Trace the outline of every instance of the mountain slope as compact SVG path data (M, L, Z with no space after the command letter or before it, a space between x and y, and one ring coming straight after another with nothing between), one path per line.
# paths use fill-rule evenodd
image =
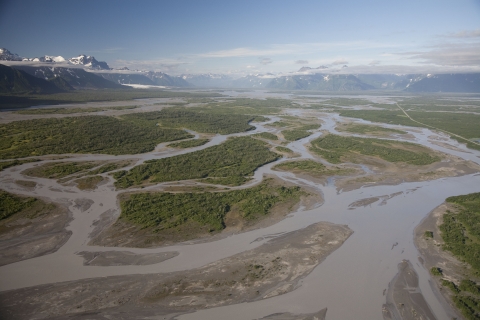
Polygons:
M480 74L476 73L472 73L468 74L447 74L427 75L420 79L416 79L408 84L405 91L412 92L461 92L480 93Z
M365 83L353 75L347 75L317 74L310 75L303 75L285 76L273 79L266 87L274 89L293 90L308 90L331 91L360 91L374 89L374 86Z
M97 73L97 75L101 76L106 79L115 83L122 84L132 84L151 85L155 85L157 84L144 75L140 74L134 74L112 73Z
M71 58L68 61L72 64L77 65L81 65L92 69L101 70L109 70L111 69L106 62L102 61L98 61L92 56L88 56L81 54L80 56Z
M17 69L22 70L34 76L44 79L52 79L56 77L61 77L71 86L76 89L105 89L110 88L115 89L124 88L126 87L108 80L100 76L90 72L88 72L80 68L51 67L16 66L14 67Z
M0 93L57 93L66 91L60 87L68 87L63 84L62 85L61 80L49 81L35 77L21 70L19 70L6 66L0 64Z

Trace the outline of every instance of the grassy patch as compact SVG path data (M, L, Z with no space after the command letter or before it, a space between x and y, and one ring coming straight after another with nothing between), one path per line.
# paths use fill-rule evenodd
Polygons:
M30 168L22 172L24 174L29 176L36 177L54 179L59 179L75 173L88 170L98 165L94 162L59 162L55 163L48 163L41 166Z
M352 170L335 167L334 166L331 170L322 164L318 162L311 160L303 160L299 161L291 161L282 163L277 165L273 167L274 170L297 171L304 172L313 175L326 175L324 174L333 175L342 175L347 174L352 172Z
M120 218L131 222L145 228L149 228L158 233L172 229L179 229L190 222L195 222L210 232L219 231L225 228L225 223L224 219L227 213L233 210L240 213L241 217L246 220L253 220L268 214L275 204L292 199L298 199L300 195L304 194L299 187L292 187L274 186L268 181L252 188L224 192L180 193L175 194L167 193L141 193L131 194L128 199L120 201L122 212Z
M32 207L37 200L34 198L20 197L10 193L0 190L0 220L6 219L12 215L21 211L28 208Z
M472 139L480 137L480 115L464 113L438 112L408 111L408 106L403 106L411 117L415 120L427 125L459 135L468 139ZM344 111L340 112L340 116L359 118L371 121L402 125L419 127L421 125L409 119L400 109L395 110L376 110ZM469 148L480 149L480 147L461 139L458 141L466 143ZM454 135L452 138L457 139Z
M15 183L23 187L28 188L32 188L36 187L37 183L33 181L25 180L16 180Z
M113 107L97 108L93 107L83 108L73 107L75 108L39 108L23 109L14 112L20 114L36 115L38 114L42 115L55 114L64 114L85 113L96 112L114 110L125 110L134 109L139 106L121 106L117 107Z
M290 122L281 121L277 121L272 123L267 124L268 126L277 127L288 127L294 125Z
M0 109L15 108L22 108L41 105L48 105L97 101L118 101L148 98L198 98L217 97L222 96L217 93L195 92L176 91L150 90L130 89L129 88L114 90L110 89L100 90L77 90L72 92L55 94L27 95L0 94L0 99L2 102Z
M191 139L193 140L189 140L172 143L168 145L168 147L179 148L190 148L204 145L210 141L210 139Z
M278 155L270 151L264 142L248 137L239 137L228 139L225 143L198 151L190 153L162 159L154 160L150 160L139 166L134 167L129 172L121 171L117 172L114 177L119 180L114 184L119 188L126 188L130 186L143 184L145 181L156 182L161 182L191 179L214 178L232 179L232 181L243 177L252 175L254 170L262 165L276 160Z
M369 138L345 137L330 134L316 139L311 142L310 150L319 155L331 163L341 163L343 157L349 156L351 157L355 154L360 154L368 156L376 156L390 162L403 162L415 165L425 165L433 163L440 160L437 156L430 155L428 149L424 147L410 143L391 141Z
M275 150L282 153L292 153L294 152L290 149L286 147L281 146L277 146L276 148L275 146Z
M24 157L36 155L75 153L135 154L147 152L153 150L158 143L193 137L183 130L160 128L154 125L141 125L128 121L123 121L116 118L104 116L83 116L77 117L38 119L12 122L0 126L0 159Z
M286 140L291 141L295 141L309 136L312 134L308 131L304 130L299 130L295 129L293 130L284 130L281 132Z
M1 171L10 167L17 166L25 163L36 162L41 161L38 159L30 159L20 160L14 159L16 160L6 161L1 161L0 164L0 171Z
M432 231L425 231L424 235L425 239L433 239L434 235Z
M254 134L253 137L265 139L270 140L278 140L278 137L274 134L267 132L260 132L262 133Z
M122 168L131 164L133 162L130 160L124 160L122 161L110 162L103 165L96 169L89 171L88 174L94 175L108 172Z
M105 179L101 176L87 176L89 177L85 177L78 179L74 180L74 181L77 185L78 188L82 190L92 190L96 188L98 184L104 180Z
M386 128L378 126L367 125L355 124L350 124L343 127L341 126L336 128L340 130L348 132L360 134L377 133L389 133L406 134L407 132L399 130Z
M246 115L224 114L214 114L195 111L195 109L188 108L177 108L169 108L158 111L130 114L123 116L123 118L139 123L153 125L160 124L161 127L170 128L187 128L198 132L207 133L229 134L251 130L255 128L248 123L254 119L254 117Z

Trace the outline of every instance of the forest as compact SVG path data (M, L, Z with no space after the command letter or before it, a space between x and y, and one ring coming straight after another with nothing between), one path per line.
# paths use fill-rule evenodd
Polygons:
M248 137L236 137L229 139L224 143L201 150L189 153L162 159L146 161L144 164L134 167L129 172L121 171L117 172L114 176L117 180L115 184L116 188L125 188L136 185L140 185L147 181L154 183L191 179L214 178L222 178L222 184L239 184L239 182L244 181L246 176L251 176L256 168L260 166L278 159L279 155L269 150L268 146L264 142Z
M163 128L156 126L144 126L128 121L123 121L113 117L101 116L78 116L80 117L51 118L17 121L0 125L0 159L9 159L52 154L84 153L121 154L134 154L152 151L158 143L194 137L183 130Z
M472 194L450 197L446 199L446 202L456 205L457 212L447 211L443 217L443 224L440 226L441 236L444 241L443 249L449 251L461 260L469 264L472 268L472 278L479 278L480 274L480 193L472 193ZM458 287L454 284L444 283L454 294L453 301L467 319L480 319L480 287L476 282L471 279L463 279Z
M351 156L356 153L368 156L377 156L389 162L403 162L415 165L427 165L439 161L439 157L430 154L427 148L409 143L369 138L345 137L331 134L312 140L310 150L321 156L330 163L335 164L341 163L344 156ZM407 150L402 148L415 148L416 151Z
M177 228L191 221L198 223L202 227L206 226L209 232L222 231L225 227L224 219L227 213L233 210L238 211L244 220L253 220L267 215L275 204L293 199L297 199L305 193L298 187L275 186L268 180L257 186L245 189L222 192L176 193L136 193L130 194L127 200L121 201L121 213L120 218L145 228L150 228L157 233L170 229Z
M185 108L177 107L173 107L156 111L123 115L123 118L131 121L145 125L155 125L158 123L161 127L168 128L187 128L199 132L208 133L231 134L255 129L256 128L248 123L254 119L254 117L246 115L222 114L216 114L200 112Z
M190 139L192 140L188 140L176 142L168 144L168 147L177 148L190 148L204 145L210 141L210 139Z

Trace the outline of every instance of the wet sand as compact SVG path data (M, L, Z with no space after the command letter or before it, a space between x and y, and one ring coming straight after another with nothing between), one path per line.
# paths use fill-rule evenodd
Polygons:
M149 309L158 313L172 315L197 309L209 308L243 302L260 300L284 294L295 289L301 280L306 276L331 253L341 246L353 232L348 227L326 223L316 223L305 228L272 238L257 248L218 261L199 269L160 275L135 275L68 282L23 289L1 293L0 298L3 307L0 315L2 319L40 319L71 315L88 317L92 312L103 317L111 315L111 308L115 307L114 313L121 312L135 319L138 309ZM297 316L290 315L282 318L275 317L270 319L312 319L313 315ZM118 252L111 260L119 261L126 252ZM102 257L107 257L112 253L104 252ZM172 257L178 253L167 253ZM105 265L106 258L101 265Z
M416 320L425 319L432 320L436 319L418 286L418 277L410 262L407 260L403 260L398 266L398 272L389 286L386 296L386 303L382 309L384 320Z

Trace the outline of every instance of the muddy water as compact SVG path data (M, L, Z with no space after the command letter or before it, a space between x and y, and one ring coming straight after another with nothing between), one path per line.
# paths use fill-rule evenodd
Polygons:
M270 227L239 234L214 242L194 244L185 244L153 249L127 249L135 254L179 251L178 256L158 264L139 266L84 266L82 257L74 254L83 251L125 251L125 248L107 247L92 247L87 245L94 223L102 213L108 211L115 216L120 213L115 199L118 194L111 181L93 192L81 191L74 187L66 187L48 179L35 179L22 176L20 171L36 164L32 163L8 169L0 173L1 189L32 196L38 196L68 204L74 218L68 228L73 234L66 244L56 252L52 254L0 267L0 291L49 283L115 275L159 273L196 268L217 260L261 245L266 240L254 241L302 228L319 221L325 221L348 225L354 232L347 242L324 261L303 281L297 290L281 296L261 301L206 310L183 316L179 319L253 319L280 312L303 313L313 312L328 307L327 319L382 319L381 305L386 301L383 293L397 272L397 264L404 259L410 260L419 276L420 288L430 306L438 319L448 319L452 318L437 300L429 284L429 274L418 262L418 253L413 243L413 229L428 213L450 196L480 191L480 174L415 183L405 183L394 186L376 186L338 193L333 183L324 186L303 180L288 172L277 172L270 169L279 162L266 165L258 169L249 185L258 183L265 174L274 174L285 180L315 188L325 196L325 204L312 210L293 213L286 219ZM479 152L466 149L455 141L426 129L386 126L405 130L412 134L417 142L435 149L480 163ZM137 164L149 159L156 159L198 150L224 142L227 137L217 135L206 145L186 150L176 150L159 145L153 153L130 156L78 155L68 160L140 159ZM303 144L323 134L317 131L312 136L290 143L286 146L300 154L302 158L313 158ZM364 198L387 196L400 193L384 202L378 201L370 205L350 210L349 204ZM335 133L335 122L341 119L337 114L322 114L324 124L321 129ZM32 191L27 191L14 184L13 180L35 180L39 185ZM75 199L93 199L93 205L84 212L74 207ZM436 138L461 150L452 150L433 144ZM237 135L244 135L273 130L257 124L257 130Z

